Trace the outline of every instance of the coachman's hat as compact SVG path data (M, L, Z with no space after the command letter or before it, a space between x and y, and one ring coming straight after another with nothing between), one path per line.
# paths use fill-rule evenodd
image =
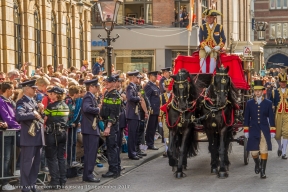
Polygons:
M216 10L212 9L207 9L201 14L204 16L219 16L220 15L221 17L222 13Z
M280 82L287 82L287 73L280 72L278 75L279 81Z
M263 81L261 80L254 80L254 90L264 90L265 89L263 85Z

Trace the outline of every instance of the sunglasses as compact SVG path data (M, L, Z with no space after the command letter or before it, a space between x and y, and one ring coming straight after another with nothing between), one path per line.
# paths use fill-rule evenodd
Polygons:
M0 80L5 80L5 78L0 78Z

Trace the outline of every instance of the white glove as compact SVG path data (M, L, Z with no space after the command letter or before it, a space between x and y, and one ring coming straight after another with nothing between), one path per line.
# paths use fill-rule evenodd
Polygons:
M162 127L163 127L163 126L162 122L159 122L159 126Z
M220 46L216 45L218 46L216 46L213 48L215 51L219 51L220 50Z
M211 52L211 48L207 46L204 47L206 53L210 53Z
M245 133L244 134L245 138L247 138L248 140L249 136L249 133L247 132Z
M275 133L270 133L272 139L273 138L275 137Z

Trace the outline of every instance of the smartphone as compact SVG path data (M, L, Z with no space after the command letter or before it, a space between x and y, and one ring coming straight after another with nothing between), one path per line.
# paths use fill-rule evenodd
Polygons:
M35 74L35 70L32 70L31 76L34 76Z

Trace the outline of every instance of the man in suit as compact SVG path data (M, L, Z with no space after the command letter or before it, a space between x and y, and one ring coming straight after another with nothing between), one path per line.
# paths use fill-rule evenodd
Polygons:
M43 138L41 134L41 129L43 129L43 121L44 113L43 115L44 107L42 103L37 104L33 98L36 93L37 86L35 86L35 80L30 80L32 81L27 81L21 84L22 85L24 96L16 103L16 120L20 123L21 127L20 142L21 149L20 160L20 183L23 192L33 191L33 192L37 191L36 186L37 177L39 172L40 158L41 150L44 143ZM28 132L31 127L35 127L34 133Z
M144 90L147 97L150 102L151 108L151 110L147 128L146 132L146 136L145 138L148 149L154 150L158 150L158 148L154 146L154 137L156 132L156 128L158 125L158 118L160 110L160 90L157 86L156 83L158 71L153 71L148 73L149 77L149 81L145 87Z
M140 116L139 112L140 108L139 109L139 104L142 100L141 95L142 94L137 92L137 88L136 83L137 85L138 79L139 71L133 71L131 72L127 72L130 82L126 89L127 104L126 105L126 115L128 127L128 157L133 160L139 160L139 156L137 154L136 148L138 136L137 135L139 127Z
M86 85L87 94L83 98L81 109L82 109L81 132L82 132L84 149L84 162L83 181L90 182L94 182L99 183L101 178L95 178L93 174L98 149L100 132L96 122L97 115L99 117L100 110L100 106L98 104L96 100L95 94L99 91L98 79L91 79L93 80L88 80L83 83Z
M163 74L163 75L159 82L160 93L163 94L165 91L166 93L164 83L165 80L170 78L170 70L171 68L169 67L167 68L165 68L161 69Z
M215 22L217 14L218 15L223 15L216 10L207 9L209 10L204 11L203 15L206 16L206 23L200 26L199 36L200 48L199 54L200 60L200 66L203 74L204 73L213 73L216 67L216 63L217 53L218 52L224 47L226 42L226 38L224 33L223 26ZM207 70L206 59L209 54L210 56L210 66L209 71Z
M287 159L286 155L286 151L288 142L288 106L287 102L288 94L288 89L286 88L287 80L287 74L282 72L278 74L279 82L280 86L277 90L272 90L271 98L270 99L274 105L275 111L276 130L276 134L275 138L278 144L278 149L277 153L279 157L282 155L282 159L286 160ZM282 146L281 143L281 137L283 137L282 140Z
M260 171L260 178L266 178L265 170L268 157L268 150L271 151L272 147L271 138L275 138L275 130L276 132L274 116L272 106L272 102L264 98L263 93L264 88L262 80L254 80L254 91L255 97L247 102L244 117L244 132L245 136L248 140L247 145L247 151L250 151L255 163L255 173L259 174ZM261 162L259 162L259 150L261 157Z

